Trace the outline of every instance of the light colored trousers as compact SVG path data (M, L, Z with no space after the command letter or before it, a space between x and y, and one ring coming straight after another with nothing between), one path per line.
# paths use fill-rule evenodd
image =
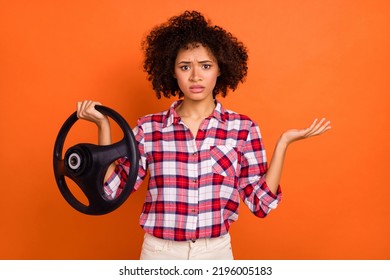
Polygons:
M140 258L142 260L233 260L233 256L230 239L230 235L228 234L215 238L211 238L197 239L195 242L191 241L175 241L160 239L146 233L145 235Z

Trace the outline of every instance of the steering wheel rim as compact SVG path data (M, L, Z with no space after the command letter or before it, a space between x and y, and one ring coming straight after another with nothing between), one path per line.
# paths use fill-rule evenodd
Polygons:
M55 179L61 194L70 205L79 212L90 215L103 215L112 212L125 202L134 188L138 173L139 155L137 144L133 133L130 127L123 117L114 110L104 106L96 105L95 107L98 111L114 120L120 127L124 135L122 140L113 144L105 146L100 146L92 144L84 143L77 144L69 148L62 158L64 144L67 136L71 128L78 121L77 112L72 113L62 126L57 136L54 147L53 164ZM104 176L109 165L116 160L125 156L130 161L130 168L126 184L118 197L112 200L108 199L104 194ZM65 177L72 179L84 193L90 204L86 205L78 200L70 190L66 182Z

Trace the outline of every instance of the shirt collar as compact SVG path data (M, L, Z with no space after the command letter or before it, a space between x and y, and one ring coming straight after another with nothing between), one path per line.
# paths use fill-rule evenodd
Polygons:
M175 109L184 101L182 100L176 100L170 107L165 116L165 120L164 121L165 125L163 126L167 127L173 124L178 124L180 121L180 117L177 113ZM214 118L219 121L221 122L225 122L226 120L226 112L221 103L216 99L215 100L216 106L213 112L210 116L210 118Z

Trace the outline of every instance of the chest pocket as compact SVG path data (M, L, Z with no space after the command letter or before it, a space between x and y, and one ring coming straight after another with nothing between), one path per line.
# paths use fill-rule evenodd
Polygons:
M210 150L212 169L213 173L219 174L226 177L229 176L236 176L236 174L238 163L238 153L236 148L229 146L210 146Z

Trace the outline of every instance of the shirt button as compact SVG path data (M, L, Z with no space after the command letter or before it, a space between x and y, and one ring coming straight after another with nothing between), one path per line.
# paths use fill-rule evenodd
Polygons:
M193 182L196 183L197 183L197 179L194 179Z
M197 154L197 152L195 152L194 151L193 156L196 156Z

